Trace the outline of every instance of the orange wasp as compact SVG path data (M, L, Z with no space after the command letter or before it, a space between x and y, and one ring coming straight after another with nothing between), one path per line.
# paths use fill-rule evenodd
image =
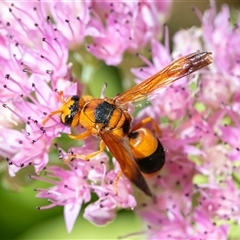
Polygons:
M131 128L132 117L128 111L128 104L145 98L153 92L158 89L166 86L180 78L190 74L212 63L212 56L210 52L196 52L180 58L176 60L159 72L127 91L111 99L106 97L100 98L95 98L88 96L79 96L75 95L64 100L63 92L60 92L62 102L62 106L57 110L50 113L43 122L44 125L54 114L59 114L62 123L71 127L75 127L80 125L86 130L78 135L68 134L71 139L84 139L92 135L97 136L101 138L100 149L97 151L87 155L74 154L64 161L68 162L74 158L79 158L87 160L104 151L106 145L120 165L121 169L116 178L114 184L117 193L117 182L122 173L132 182L146 194L152 197L152 194L145 180L144 175L151 175L157 172L163 167L165 160L165 152L163 146L155 135L149 129L142 127L147 123L151 122L157 132L161 132L157 124L151 117L144 119L136 125Z

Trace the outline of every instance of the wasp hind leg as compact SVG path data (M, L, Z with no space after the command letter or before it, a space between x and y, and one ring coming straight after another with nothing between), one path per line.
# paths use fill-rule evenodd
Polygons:
M83 132L77 135L69 134L67 135L72 139L77 140L81 140L85 139L91 135L91 132L90 131L87 131Z
M115 195L118 195L118 190L117 185L119 180L122 175L122 171L120 170L117 174L116 178L115 178L113 183L114 191Z
M92 158L104 151L104 150L106 146L104 142L102 140L100 143L100 148L99 150L92 153L86 155L71 153L68 157L68 158L63 161L66 163L67 163L73 160L74 159L82 159L88 161Z
M105 144L102 140L100 143L100 149L97 151L86 155L71 153L68 157L68 158L63 161L66 163L67 163L73 160L74 159L78 158L80 159L87 160L87 162L91 158L99 154L104 151L105 147ZM86 131L78 135L69 134L68 136L73 139L76 140L81 140L85 139L91 135L91 133L90 131Z
M145 118L142 120L131 129L131 132L133 132L137 130L143 126L144 125L150 122L153 124L154 131L159 135L161 136L162 134L161 130L158 125L156 121L152 118L150 117L146 117L148 118Z

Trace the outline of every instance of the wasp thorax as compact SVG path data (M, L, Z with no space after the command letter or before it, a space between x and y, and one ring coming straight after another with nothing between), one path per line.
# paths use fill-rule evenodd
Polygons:
M62 105L62 109L61 120L63 124L68 125L73 127L77 125L78 123L78 116L80 112L79 101L79 96L75 95L74 95L70 97L66 100L66 102Z

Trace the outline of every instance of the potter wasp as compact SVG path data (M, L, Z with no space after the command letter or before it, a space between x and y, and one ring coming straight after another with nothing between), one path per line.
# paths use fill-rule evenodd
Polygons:
M212 62L212 56L210 52L196 52L185 56L181 57L154 75L127 91L112 98L102 97L104 98L94 98L90 96L71 96L65 100L62 91L60 94L62 101L61 108L50 113L43 122L45 124L54 114L59 114L62 123L71 127L81 126L86 130L78 135L69 134L69 137L76 140L85 139L91 135L95 135L101 139L99 150L88 155L74 154L66 161L76 158L88 160L100 153L107 147L112 154L120 164L121 170L116 177L115 188L122 173L132 182L146 194L152 196L151 192L144 177L156 173L163 167L165 160L165 152L161 143L155 135L147 128L143 126L151 121L155 130L159 132L158 124L150 117L144 119L134 126L131 126L132 118L128 110L129 104L146 98L156 90L166 86L180 78L190 74L208 65Z

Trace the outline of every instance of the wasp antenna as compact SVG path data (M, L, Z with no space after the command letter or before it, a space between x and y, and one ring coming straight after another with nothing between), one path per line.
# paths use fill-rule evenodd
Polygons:
M59 91L58 93L60 97L62 103L66 102L65 101L64 99L64 95L63 91Z
M107 87L107 83L104 83L104 84L101 91L101 98L105 98L105 92Z
M62 110L57 110L52 112L42 121L42 125L45 125L47 121L48 122L52 117L53 116L57 114L61 114L62 112Z

